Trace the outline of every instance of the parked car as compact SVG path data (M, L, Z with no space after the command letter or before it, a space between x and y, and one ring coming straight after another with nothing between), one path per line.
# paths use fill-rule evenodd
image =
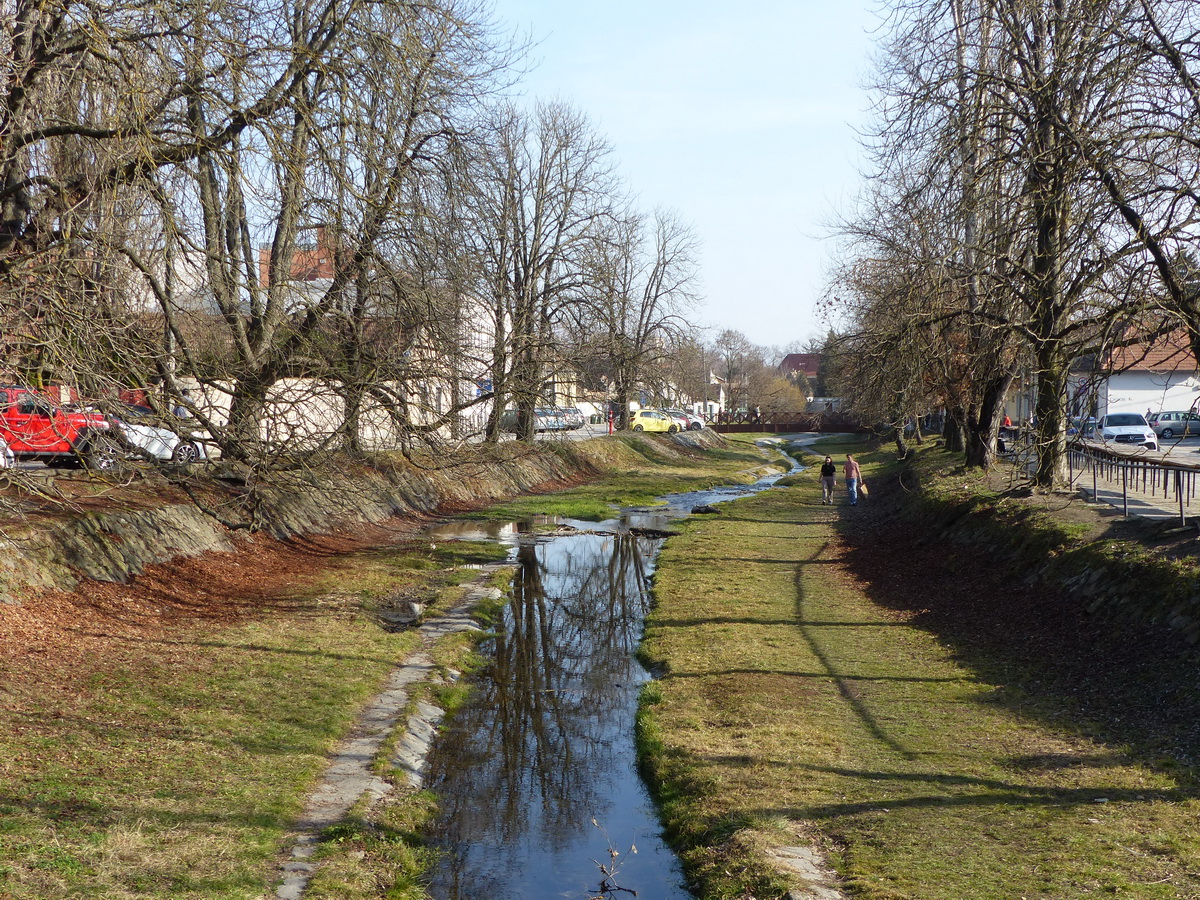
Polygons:
M562 411L552 408L536 408L534 412L534 431L538 433L549 431L564 430L567 426L565 417ZM518 415L516 409L509 409L502 413L500 424L501 430L514 434L518 433Z
M689 421L683 413L672 410L664 409L658 410L662 412L672 420L678 428L679 431L685 431L688 427Z
M535 431L553 431L564 430L568 427L566 418L562 410L557 408L536 408Z
M1200 416L1193 412L1175 411L1162 411L1150 415L1148 424L1160 438L1169 440L1177 436L1183 436L1200 434Z
M119 432L134 453L154 460L167 461L187 465L206 458L205 447L196 434L181 435L169 428L157 418L153 410L145 406L123 405L114 412L112 420L114 430Z
M583 427L586 422L586 418L580 409L576 407L567 407L559 410L566 423L566 427L571 430L576 430Z
M630 422L630 428L634 431L675 433L681 430L680 426L673 418L663 411L650 409L641 409L631 413Z
M701 430L704 426L704 422L702 418L686 411L672 408L663 410L682 423L681 428L688 430Z
M1152 450L1158 450L1158 438L1146 421L1145 417L1138 413L1112 413L1101 418L1098 429L1099 438L1104 441L1122 444L1140 445Z
M1 385L0 390L0 435L15 460L36 460L50 466L83 464L100 471L110 470L117 465L122 452L120 439L110 432L110 423L105 416L93 410L79 410L59 404L30 388L19 385Z
M1078 436L1085 439L1094 439L1096 436L1096 432L1098 421L1095 417L1071 417L1066 432L1069 437Z

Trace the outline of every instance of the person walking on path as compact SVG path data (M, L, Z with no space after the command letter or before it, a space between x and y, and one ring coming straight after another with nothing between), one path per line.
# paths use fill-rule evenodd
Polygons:
M836 486L836 466L831 456L826 456L820 471L820 479L822 490L822 505L831 505L833 501L833 493Z
M861 477L860 465L854 460L853 456L848 454L846 460L844 467L844 474L850 505L857 505L858 497L858 487Z

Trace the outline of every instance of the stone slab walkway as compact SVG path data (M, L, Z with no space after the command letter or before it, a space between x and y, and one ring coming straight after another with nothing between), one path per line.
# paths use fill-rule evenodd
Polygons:
M423 648L402 662L391 675L384 690L365 707L350 733L337 748L322 779L309 798L300 820L296 824L296 837L288 860L283 864L281 878L275 893L277 900L301 900L318 865L313 859L323 831L343 820L355 804L365 797L373 805L393 791L392 783L372 772L372 764L385 740L394 732L407 705L412 687L440 676L429 653L440 639L452 633L478 629L470 614L483 599L499 599L501 592L487 584L502 564L482 566L480 574L469 583L461 603L449 611L418 626ZM426 759L444 711L432 704L421 701L406 723L406 729L390 762L411 788L421 787Z

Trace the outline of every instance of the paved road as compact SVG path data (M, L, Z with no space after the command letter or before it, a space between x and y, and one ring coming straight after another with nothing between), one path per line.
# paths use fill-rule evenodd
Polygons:
M1200 436L1191 436L1184 438L1175 438L1169 441L1160 442L1160 448L1171 460L1179 460L1183 462L1195 462L1200 463Z

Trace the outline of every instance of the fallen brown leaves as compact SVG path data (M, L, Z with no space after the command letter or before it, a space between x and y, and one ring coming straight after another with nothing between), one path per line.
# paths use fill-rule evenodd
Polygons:
M133 656L141 657L149 646L165 648L173 638L202 629L217 629L258 617L297 612L297 599L320 577L348 555L367 548L398 544L411 537L425 524L418 520L396 520L383 525L366 526L350 531L283 542L261 535L244 540L236 552L177 560L151 568L126 584L87 581L73 592L49 591L26 599L18 605L0 605L0 679L9 692L20 690L21 681L32 678L44 689L49 683L71 692L96 670L134 664Z

